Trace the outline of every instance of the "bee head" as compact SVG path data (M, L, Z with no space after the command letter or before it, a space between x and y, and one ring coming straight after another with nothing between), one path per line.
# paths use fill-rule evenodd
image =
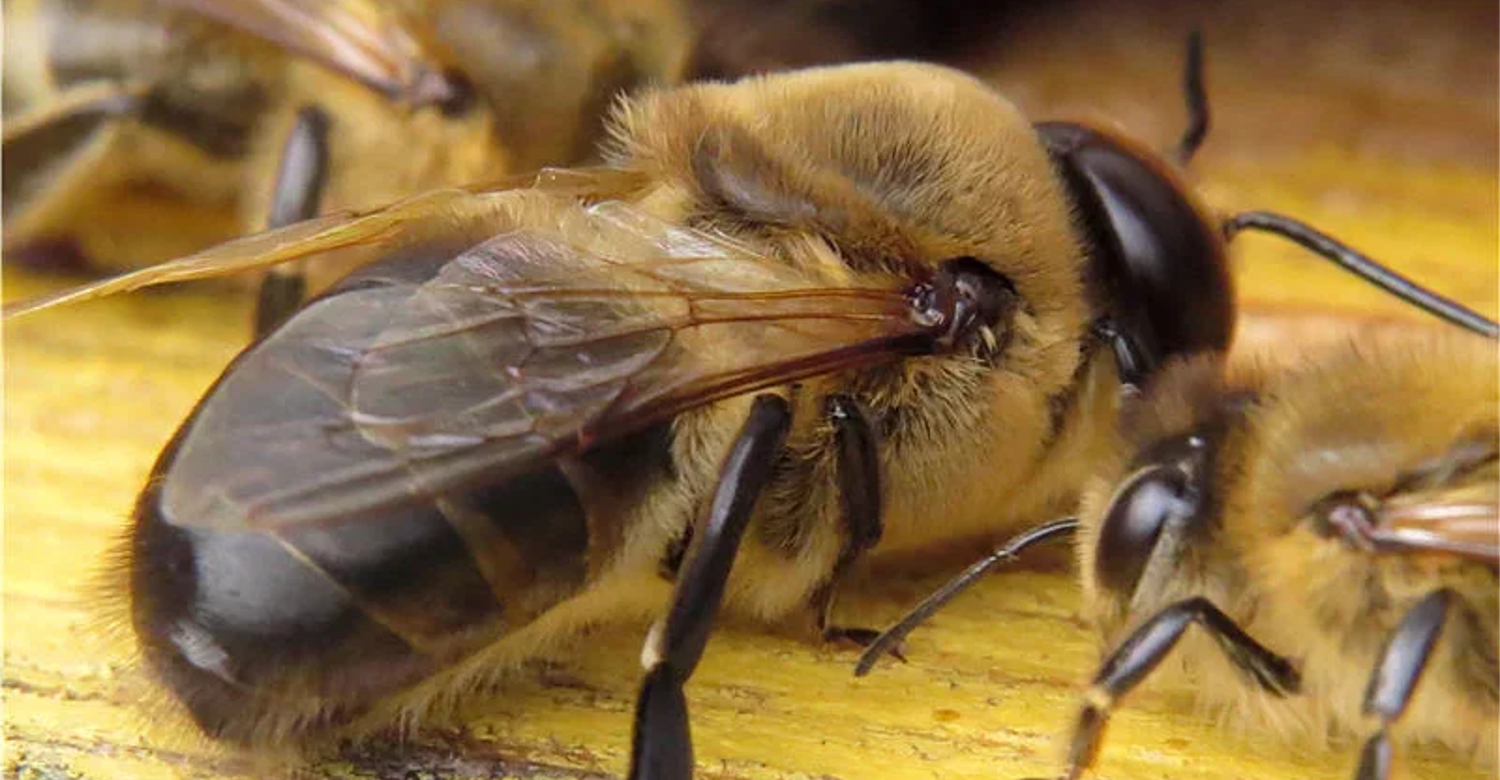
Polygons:
M1212 354L1168 362L1139 395L1130 398L1122 410L1114 465L1103 464L1083 494L1080 515L1083 527L1079 551L1085 588L1101 622L1111 623L1173 594L1176 583L1187 580L1194 561L1207 553L1222 513L1223 499L1217 486L1226 467L1225 454L1230 438L1235 435L1242 415L1252 397L1241 385L1250 378L1226 375L1222 354Z

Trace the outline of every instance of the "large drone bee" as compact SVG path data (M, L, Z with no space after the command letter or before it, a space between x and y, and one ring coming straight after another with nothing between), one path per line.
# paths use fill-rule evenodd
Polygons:
M684 692L721 606L770 621L810 613L824 637L867 641L873 633L835 625L829 613L838 581L862 555L1010 529L1068 507L1106 444L1122 386L1143 383L1170 357L1227 348L1234 307L1221 229L1156 155L1104 131L1064 122L1033 125L983 83L943 67L896 63L838 67L650 93L620 106L605 168L545 173L530 188L432 192L381 210L302 222L15 310L335 253L360 255L361 267L237 358L164 450L138 503L124 559L133 624L146 662L208 734L238 743L305 742L432 706L549 643L622 616L658 617L647 641L630 776L685 779L693 771ZM1207 128L1195 56L1188 77L1196 119L1180 151L1185 161ZM1241 220L1302 238L1319 234L1287 219L1250 215ZM1428 308L1448 317L1473 315L1427 297Z

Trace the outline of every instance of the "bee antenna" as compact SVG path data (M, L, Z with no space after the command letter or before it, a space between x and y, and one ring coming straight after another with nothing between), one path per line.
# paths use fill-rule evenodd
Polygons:
M1500 339L1500 324L1457 302L1425 288L1326 234L1296 219L1271 212L1257 211L1237 214L1224 221L1223 228L1226 242L1243 230L1255 230L1273 234L1289 240L1353 273L1357 276L1432 315L1470 331L1492 339Z
M1186 167L1205 139L1210 128L1210 113L1204 78L1203 39L1201 30L1195 28L1188 35L1183 81L1183 87L1189 122L1180 139L1173 155L1179 167Z
M1053 521L1031 528L1011 538L989 555L970 566L921 602L896 624L879 635L865 648L856 665L855 676L865 676L880 658L895 648L907 635L958 595L970 587L996 566L1014 559L1027 548L1055 537L1071 535L1080 527L1079 519L1070 517Z

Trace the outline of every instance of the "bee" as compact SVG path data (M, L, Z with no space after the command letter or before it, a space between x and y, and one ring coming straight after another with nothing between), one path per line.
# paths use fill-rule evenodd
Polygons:
M1383 780L1393 775L1393 741L1440 744L1478 765L1494 765L1500 692L1500 445L1500 358L1493 341L1435 333L1413 338L1376 338L1307 355L1299 367L1274 369L1206 354L1168 365L1123 409L1116 446L1082 493L1079 518L1053 521L1019 535L957 578L870 647L859 670L984 573L1040 541L1075 533L1085 615L1111 647L1088 688L1071 736L1065 778L1075 778L1095 763L1110 712L1145 679L1189 681L1205 703L1278 733L1354 734L1371 728L1354 775L1359 780ZM1235 678L1237 686L1208 683Z
M404 4L351 0L8 0L5 48L5 245L8 255L117 271L187 254L239 235L324 211L374 207L425 190L495 180L512 173L584 161L598 140L607 107L617 94L650 83L676 81L686 60L687 27L674 0L590 0L571 4L491 0L424 0ZM263 329L301 301L300 283L280 279L282 288ZM316 291L350 269L307 268ZM311 170L286 177L286 156Z
M770 622L806 615L821 637L867 642L874 633L833 621L837 584L862 557L1012 529L1068 506L1102 451L1122 388L1144 382L1174 356L1227 349L1234 313L1221 224L1200 207L1159 156L1108 132L1062 122L1034 125L981 81L941 66L885 62L654 91L620 104L603 167L545 172L529 188L434 191L379 210L311 219L7 311L8 315L143 286L326 256L358 256L358 269L237 357L165 448L136 507L120 570L143 660L208 734L241 745L304 743L443 708L455 695L602 622L650 618L630 777L687 778L693 769L684 691L721 608ZM1201 141L1207 114L1197 112L1180 159ZM1281 217L1282 233L1319 235Z
M1245 687L1202 685L1199 690L1215 703L1318 733L1370 731L1354 777L1369 780L1391 776L1393 732L1403 741L1441 744L1481 764L1494 764L1500 668L1496 615L1500 608L1500 463L1496 348L1480 339L1432 338L1401 343L1369 343L1334 351L1299 370L1277 373L1250 368L1226 373L1209 361L1191 361L1160 374L1155 389L1121 423L1125 457L1103 472L1084 495L1078 557L1088 615L1113 647L1088 690L1071 743L1068 778L1093 764L1110 709L1178 648L1159 676L1237 677ZM1203 635L1183 636L1195 622Z

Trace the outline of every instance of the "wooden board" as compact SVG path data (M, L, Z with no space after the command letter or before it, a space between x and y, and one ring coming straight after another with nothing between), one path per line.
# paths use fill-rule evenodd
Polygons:
M188 289L123 297L18 322L4 329L5 400L3 613L4 776L44 779L321 777L336 778L616 777L624 768L642 627L623 624L546 672L527 672L500 693L476 697L456 721L422 728L410 741L379 740L343 758L294 769L205 745L183 720L146 719L139 705L151 689L128 661L128 644L96 630L101 604L89 589L158 449L245 338L248 302L223 291ZM1394 2L1309 6L1263 3L1219 3L1206 23L1217 126L1194 169L1208 201L1220 209L1271 207L1307 218L1494 317L1497 308L1496 25L1494 5L1454 3L1418 11ZM1094 640L1074 619L1078 600L1066 567L1034 564L1025 570L994 577L912 637L909 664L888 666L865 680L850 676L853 655L752 626L731 626L714 639L689 691L701 775L710 778L1013 778L1054 774L1079 685L1097 660ZM1037 116L1082 115L1113 118L1156 144L1168 146L1182 120L1176 84L1182 34L1194 20L1143 3L1072 3L1054 14L1021 19L975 67ZM1100 769L1108 778L1345 778L1353 771L1353 748L1324 751L1222 730L1191 710L1184 692L1146 690L1118 713ZM1290 247L1259 237L1235 248L1251 346L1344 337L1376 322L1421 326L1423 321ZM890 621L953 570L933 563L928 574L899 571L865 578L841 604L846 617L873 625ZM1434 755L1407 761L1405 777L1462 778L1478 774ZM5 298L28 296L62 284L7 271Z

